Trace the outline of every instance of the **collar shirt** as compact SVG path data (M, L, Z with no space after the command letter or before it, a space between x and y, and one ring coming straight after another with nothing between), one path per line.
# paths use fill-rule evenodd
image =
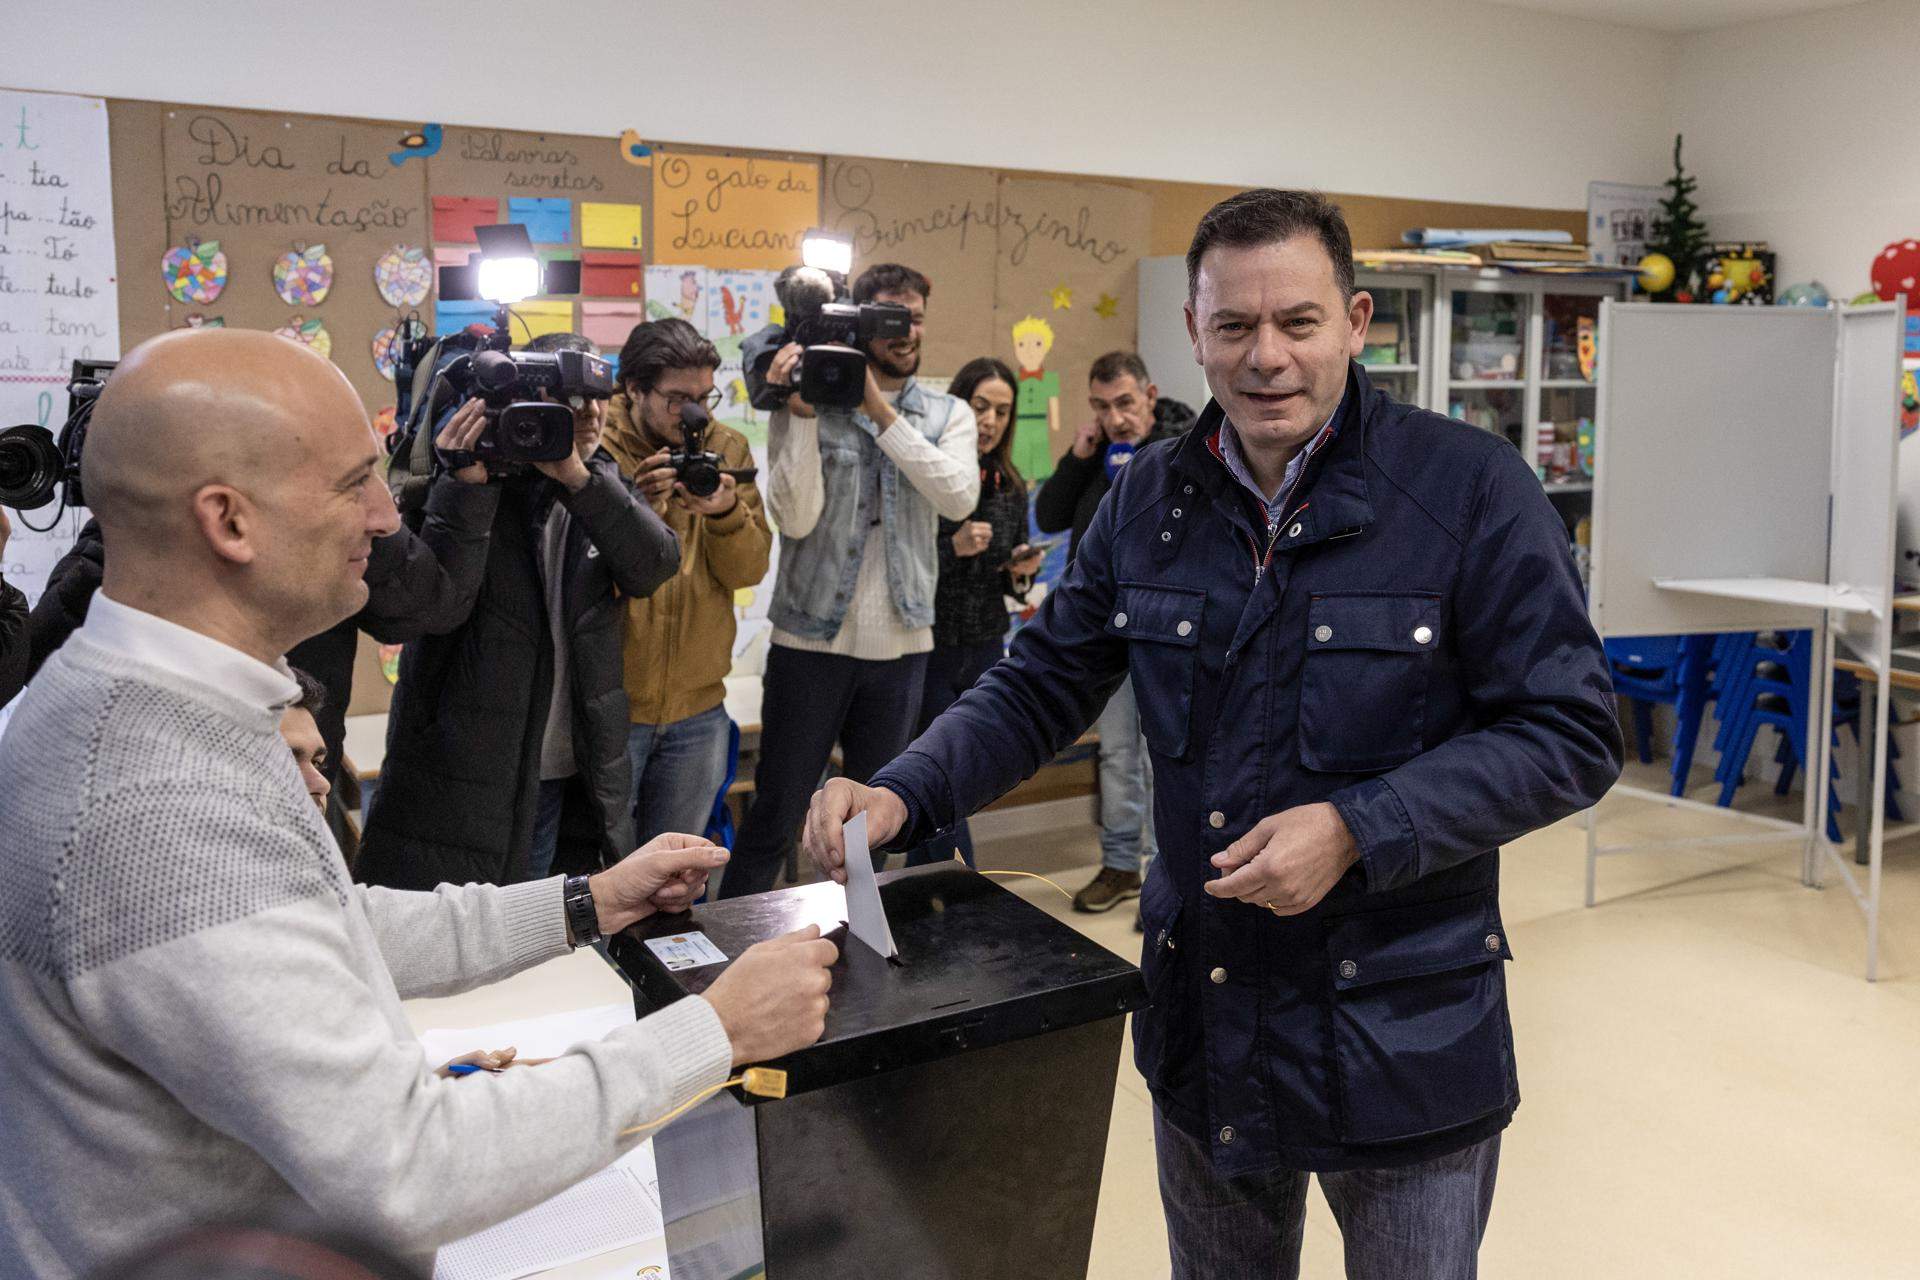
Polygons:
M1230 474L1257 499L1264 512L1269 535L1285 515L1285 509L1311 459L1333 438L1345 401L1344 396L1341 403L1309 444L1288 462L1280 487L1270 502L1255 480L1245 459L1236 430L1230 420L1225 421L1219 437L1219 455Z
M300 690L283 658L271 667L227 644L144 611L116 602L103 590L95 593L82 630L87 639L112 653L153 665L181 678L218 689L264 711L278 714L299 700Z

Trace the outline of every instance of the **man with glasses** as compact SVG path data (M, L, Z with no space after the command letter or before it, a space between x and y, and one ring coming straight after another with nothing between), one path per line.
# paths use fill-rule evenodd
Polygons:
M682 409L697 404L711 414L721 400L713 380L721 359L715 347L684 319L670 318L636 325L620 353L620 389L609 405L605 445L680 541L682 572L649 597L626 600L624 655L636 841L669 832L702 833L728 765L730 724L723 702L736 631L734 592L757 585L768 571L772 537L756 483L723 474L718 490L702 498L689 492L667 459L683 447ZM752 468L753 460L746 436L717 422L708 426L704 445L727 470Z

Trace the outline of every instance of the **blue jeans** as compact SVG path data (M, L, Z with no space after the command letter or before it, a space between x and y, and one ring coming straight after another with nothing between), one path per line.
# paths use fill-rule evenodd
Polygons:
M1139 874L1158 850L1153 824L1153 779L1136 700L1129 676L1116 690L1095 724L1099 735L1100 842L1104 867Z
M639 846L666 832L704 835L718 793L726 775L731 723L723 704L678 721L662 725L634 724L630 727L628 749L635 785L633 808L636 841Z
M1500 1142L1499 1134L1462 1150L1415 1165L1316 1174L1342 1235L1347 1280L1470 1280L1477 1275L1477 1252L1491 1211ZM1291 1280L1298 1276L1309 1174L1283 1169L1250 1176L1223 1177L1214 1171L1208 1147L1165 1119L1156 1105L1154 1118L1159 1178L1175 1280L1211 1280L1228 1276L1250 1280Z
M537 880L548 877L557 851L557 843L565 793L571 778L539 782L529 860L529 879Z

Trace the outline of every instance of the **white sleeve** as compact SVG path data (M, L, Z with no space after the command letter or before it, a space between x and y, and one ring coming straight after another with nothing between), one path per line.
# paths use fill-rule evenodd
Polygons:
M977 423L970 405L957 402L937 443L932 442L901 417L877 437L877 443L911 484L932 503L940 515L955 522L966 519L978 505L980 483L977 450Z
M817 418L795 417L782 408L770 415L768 431L769 472L764 502L777 530L788 537L803 538L811 534L824 508L824 483L820 456Z
M428 1251L529 1209L612 1162L645 1135L621 1137L621 1131L656 1118L727 1078L732 1049L716 1014L704 1000L690 997L601 1039L578 1044L550 1063L464 1078L438 1078L417 1040L393 1022L391 999L352 942L346 910L330 895L309 897L151 946L77 977L66 985L75 1014L87 1032L201 1121L256 1153L324 1219L411 1253Z
M444 884L429 893L353 885L365 909L384 960L402 999L451 995L502 979L569 950L562 897L564 877L559 876L509 886Z

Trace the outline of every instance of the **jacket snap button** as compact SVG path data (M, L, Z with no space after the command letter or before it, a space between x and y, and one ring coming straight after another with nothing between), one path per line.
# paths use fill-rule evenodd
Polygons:
M1354 961L1346 960L1339 963L1338 972L1342 978L1350 980L1356 977L1358 972L1358 966Z
M1488 934L1485 940L1486 949L1491 953L1498 953L1501 949L1501 940L1498 934Z
M1157 947L1165 945L1167 938L1167 930L1161 929L1157 936L1155 946Z
M1182 509L1177 507L1172 509L1171 514L1174 518L1180 518L1182 515Z
M1210 813L1208 820L1210 826L1215 829L1219 829L1225 826L1225 816L1223 812L1217 810Z
M1114 624L1117 627L1123 627L1127 626L1128 616L1125 612L1120 612L1115 615Z
M1183 493L1190 495L1194 492L1194 488L1192 484L1188 483L1183 488Z
M1171 541L1172 535L1170 531L1162 531L1160 536L1161 541L1166 542Z
M1225 983L1227 976L1227 971L1222 967L1216 967L1211 970L1209 977L1212 983L1217 985Z
M1220 1141L1224 1144L1229 1144L1234 1141L1236 1135L1233 1126L1224 1126L1220 1132Z
M1413 638L1416 643L1423 645L1428 644L1432 639L1433 633L1430 627L1420 626L1413 632Z
M1182 637L1188 636L1192 631L1192 625L1190 621L1182 620L1176 628L1177 634Z
M1315 639L1322 643L1330 641L1333 635L1332 627L1326 625L1322 625L1317 627L1314 633Z
M1288 531L1288 537L1298 537L1302 531L1302 525L1299 523L1294 523Z

